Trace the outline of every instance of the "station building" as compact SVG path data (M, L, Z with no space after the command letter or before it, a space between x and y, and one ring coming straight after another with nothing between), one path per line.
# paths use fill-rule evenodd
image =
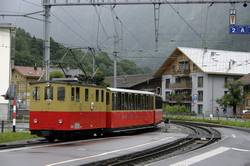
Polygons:
M226 94L228 90L225 86L228 82L239 79L242 76L250 72L250 52L241 52L218 50L194 48L178 47L171 53L154 75L157 78L161 78L161 85L163 100L166 103L171 105L178 104L185 105L189 110L202 115L208 116L211 114L216 115L215 111L217 107L220 109L219 113L223 114L222 108L217 104L216 100ZM231 114L233 113L231 108L227 108L227 114Z
M15 27L10 24L0 24L0 55L1 59L0 64L0 120L7 120L10 114L9 113L10 108L9 101L5 99L5 96L10 84L11 76L11 72L12 64L14 64L14 54L15 44L14 46L15 40Z

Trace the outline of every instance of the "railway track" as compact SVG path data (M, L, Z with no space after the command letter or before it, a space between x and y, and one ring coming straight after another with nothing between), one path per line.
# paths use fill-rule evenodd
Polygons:
M220 139L221 137L220 133L216 130L210 127L199 126L196 124L190 124L186 122L176 122L176 124L181 126L191 131L189 135L185 138L179 139L173 142L161 145L160 146L143 151L117 157L100 161L93 162L91 163L81 165L84 166L91 166L95 165L102 166L106 165L110 166L133 165L150 163L150 162L159 160L162 158L166 158L198 149L208 145Z

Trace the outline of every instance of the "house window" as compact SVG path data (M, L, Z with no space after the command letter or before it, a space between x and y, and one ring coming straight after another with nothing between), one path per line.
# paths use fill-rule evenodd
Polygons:
M179 64L179 70L184 71L184 70L188 70L189 66L188 65L188 61L180 61Z
M165 95L165 99L168 100L170 99L170 92L166 92Z
M65 87L58 87L57 90L57 100L60 101L64 101L65 99Z
M175 83L180 83L181 82L181 78L180 77L176 77L175 79Z
M169 89L170 87L170 79L166 79L166 89Z
M201 76L199 77L198 78L198 87L201 88L203 87L203 77Z
M203 112L203 105L202 104L198 104L198 114L202 114Z
M198 68L193 62L193 71L197 71L198 69Z
M250 106L250 99L247 99L247 106Z
M203 91L198 91L198 101L203 101Z

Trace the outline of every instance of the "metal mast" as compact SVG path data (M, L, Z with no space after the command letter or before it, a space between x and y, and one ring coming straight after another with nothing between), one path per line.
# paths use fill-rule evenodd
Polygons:
M44 26L45 30L44 28L44 58L45 74L45 80L48 81L49 81L50 77L49 79L50 63L50 18L51 6L49 5L44 5L45 15L44 14L45 19ZM46 0L44 0L45 3Z

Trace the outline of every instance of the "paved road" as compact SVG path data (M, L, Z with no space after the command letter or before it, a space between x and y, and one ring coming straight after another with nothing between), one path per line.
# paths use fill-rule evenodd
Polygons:
M5 150L0 151L0 166L14 166L19 165L32 166L36 165L37 166L55 166L77 165L89 162L112 157L116 156L130 153L135 151L139 151L156 146L160 144L170 142L179 138L187 136L186 134L179 133L178 130L173 130L174 126L170 131L176 131L166 133L159 130L154 132L139 134L140 135L125 136L121 136L109 138L103 138L81 141L62 143L55 145L53 145L30 147Z
M192 152L178 156L170 158L170 159L163 160L146 165L148 166L164 166L168 165L173 166L186 166L190 165L195 166L250 166L250 133L229 129L221 128L223 129L218 129L222 134L222 140L214 144Z

